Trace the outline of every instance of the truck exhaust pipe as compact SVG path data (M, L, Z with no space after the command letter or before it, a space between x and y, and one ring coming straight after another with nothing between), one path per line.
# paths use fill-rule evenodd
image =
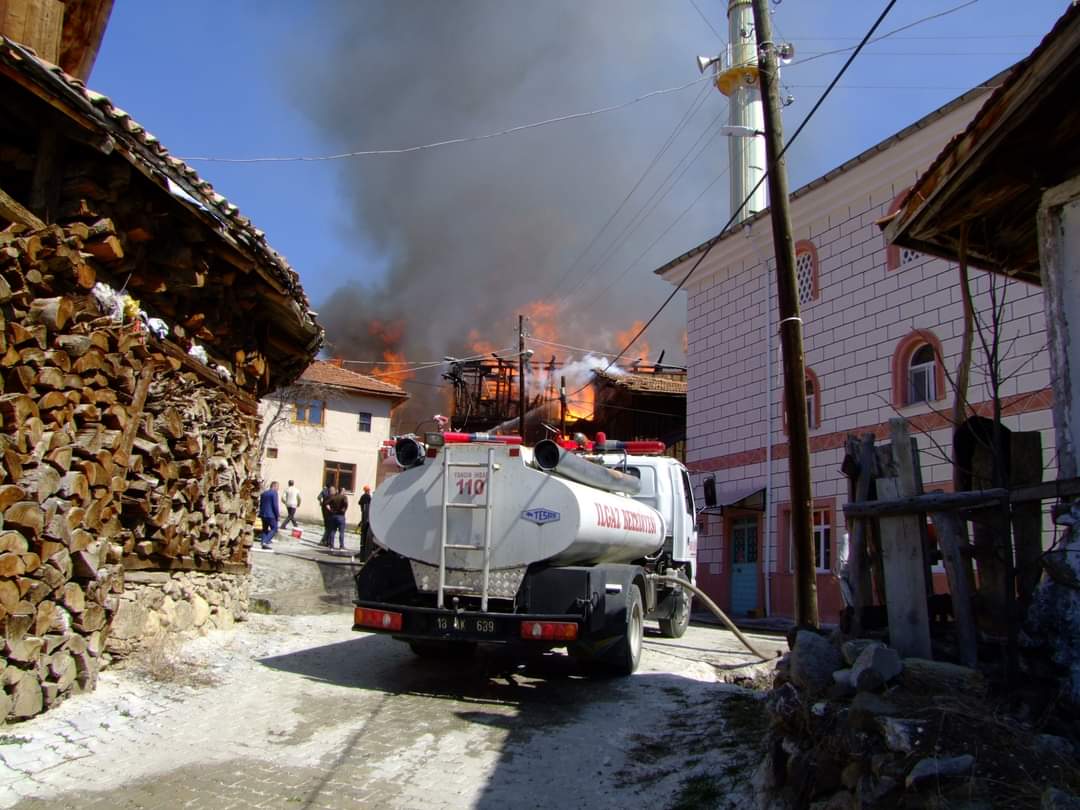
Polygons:
M608 491L634 495L640 492L641 481L636 477L586 460L566 450L553 441L546 439L536 444L533 453L534 461L541 470L553 472L576 482Z

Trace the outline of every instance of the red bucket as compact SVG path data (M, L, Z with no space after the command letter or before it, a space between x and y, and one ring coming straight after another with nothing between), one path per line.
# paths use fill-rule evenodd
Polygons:
M298 529L299 528L295 528L291 530L291 535L293 538L300 539L302 536L302 530Z

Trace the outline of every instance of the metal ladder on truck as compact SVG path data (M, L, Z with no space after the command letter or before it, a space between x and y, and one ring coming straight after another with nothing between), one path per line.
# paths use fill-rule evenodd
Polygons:
M443 492L441 514L441 527L437 605L438 609L445 607L445 596L447 592L470 591L470 587L462 585L451 585L446 583L446 550L482 551L482 570L481 611L487 611L489 590L493 503L491 495L495 468L495 447L487 448L487 462L471 461L453 461L454 450L468 445L447 445L442 454ZM451 509L483 510L483 545L448 542L448 516ZM484 486L484 501L475 503L451 502L451 471L466 468L485 469L487 474Z

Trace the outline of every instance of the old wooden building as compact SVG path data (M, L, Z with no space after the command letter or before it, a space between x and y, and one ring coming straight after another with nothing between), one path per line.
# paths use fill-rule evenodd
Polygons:
M91 687L106 656L126 654L156 632L227 626L246 611L246 578L258 490L257 403L260 397L298 377L324 340L295 273L247 218L125 112L25 46L0 36L0 567L0 617L5 675L0 697L0 719L29 717L76 688Z

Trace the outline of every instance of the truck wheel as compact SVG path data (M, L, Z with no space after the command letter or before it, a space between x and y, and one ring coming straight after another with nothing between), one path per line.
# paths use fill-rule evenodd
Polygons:
M682 588L677 588L677 592L672 596L675 605L672 617L665 619L659 619L659 626L662 636L669 638L681 638L689 627L692 597L688 591Z
M626 632L615 644L608 657L606 662L613 674L628 676L636 670L640 662L643 647L644 627L644 612L642 596L637 585L631 585L628 590L626 601Z
M476 651L477 644L470 642L422 641L409 641L409 646L412 652L420 658L435 659L458 659L471 657Z

